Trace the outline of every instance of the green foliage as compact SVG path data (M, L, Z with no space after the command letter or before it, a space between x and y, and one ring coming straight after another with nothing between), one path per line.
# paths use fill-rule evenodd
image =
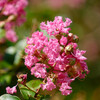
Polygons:
M36 94L36 90L40 88L40 84L43 83L39 80L33 80L29 81L27 84L26 82L26 86L25 86L21 84L19 84L19 88L22 95L25 100L33 100L30 98L34 98L35 94Z
M34 98L35 93L32 91L24 87L25 88L21 88L20 91L22 95L25 100L29 100L29 98Z
M26 84L29 88L35 91L40 88L40 84L43 83L39 80L32 80L27 83Z
M5 30L1 28L0 29L0 39L4 37L5 35Z
M17 96L13 96L9 94L5 94L1 96L0 99L1 100L20 100Z

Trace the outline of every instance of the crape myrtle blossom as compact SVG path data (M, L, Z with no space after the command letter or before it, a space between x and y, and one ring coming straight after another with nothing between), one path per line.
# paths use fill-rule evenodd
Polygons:
M78 47L77 43L78 41L78 36L74 35L68 31L70 30L69 25L73 22L68 18L66 18L64 23L61 16L57 16L59 17L55 17L54 21L47 21L47 25L45 22L42 22L40 27L42 30L46 30L48 35L55 37L52 39L47 37L43 35L43 32L39 32L39 31L33 33L32 36L33 37L27 38L27 45L25 49L25 53L27 54L25 58L25 64L30 71L31 71L31 75L33 75L37 78L41 78L43 81L44 82L40 85L43 90L47 90L50 91L59 87L59 91L61 91L62 95L69 95L72 91L71 82L72 82L77 78L85 78L86 74L88 74L88 68L85 61L86 59L87 58L82 55L87 51L79 50Z
M59 16L54 18L56 19L52 22L53 21L47 21L47 25L46 26L45 22L42 22L40 27L42 30L46 30L49 35L52 36L52 35L55 36L60 33L64 33L68 34L70 29L70 28L67 27L73 22L68 18L67 17L65 22L63 22L62 17Z
M11 89L9 86L6 88L6 92L9 94L12 94L17 92L16 86L13 86Z
M6 31L6 35L5 35L8 40L12 42L16 42L18 38L14 30L15 26L18 26L24 23L26 19L25 20L26 11L25 13L24 9L27 5L28 4L28 0L0 0L0 17L6 16L4 20L0 21L0 27L3 27ZM9 36L10 35L12 36Z
M43 90L48 89L46 90L50 91L56 88L56 86L48 76L46 84L41 84L41 86Z

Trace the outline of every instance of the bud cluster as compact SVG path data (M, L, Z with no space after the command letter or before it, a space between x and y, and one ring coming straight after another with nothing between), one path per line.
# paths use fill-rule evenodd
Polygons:
M25 14L26 16L24 9L27 5L28 3L28 1L26 0L0 0L0 28L4 28L6 31L6 38L11 41L14 42L16 42L18 38L16 35L16 31L15 33L14 28L16 25L18 26L25 22Z
M59 88L59 91L61 91L62 95L69 95L72 91L72 87L70 86L71 82L75 80L77 78L81 78L79 79L85 78L86 74L88 74L88 69L87 65L85 61L86 59L87 58L82 55L87 51L79 50L78 47L77 43L79 40L78 36L72 34L74 33L69 33L70 29L68 26L73 22L68 18L67 17L65 22L63 22L62 17L58 16L59 17L55 17L55 19L53 22L48 20L46 25L45 22L42 22L40 27L41 29L46 31L50 36L53 36L53 38L48 38L42 34L44 33L38 31L33 33L31 38L27 38L27 45L24 52L28 54L25 57L25 64L30 71L31 71L31 75L33 75L37 78L39 78L43 79L43 83L40 85L43 90L47 90L50 91L54 89Z

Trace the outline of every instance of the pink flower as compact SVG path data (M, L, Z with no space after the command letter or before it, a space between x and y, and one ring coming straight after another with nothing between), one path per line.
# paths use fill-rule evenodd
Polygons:
M28 4L28 0L18 0L16 4L16 8L19 9L24 9Z
M44 64L40 64L39 63L35 64L35 67L31 68L31 75L33 75L34 73L35 77L40 78L45 78L47 73L46 71L46 67L48 67Z
M36 63L38 62L38 61L37 57L29 55L28 54L25 58L25 65L30 68Z
M58 78L57 83L58 85L64 83L68 83L70 85L72 81L76 80L73 78L72 79L68 76L67 72L63 73L65 72L61 72L59 73L58 74Z
M17 92L16 87L17 86L15 86L11 88L9 86L6 88L6 92L9 94L12 94Z
M48 79L47 77L47 81L46 84L41 84L41 87L44 91L46 88L49 92L50 91L56 88L56 86L49 77Z
M3 14L5 15L9 15L13 14L16 15L17 13L15 6L12 4L7 4L4 9Z
M69 83L62 83L62 84L59 90L61 91L62 95L67 95L65 96L69 95L72 91L71 89L73 89L67 84Z
M32 45L34 43L34 39L32 38L28 38L27 36L27 43L28 45Z
M26 13L25 13L24 9L27 5L28 4L28 0L0 0L0 12L2 12L1 15L2 13L1 17L4 16L6 16L6 19L2 21L4 21L5 22L4 27L6 31L6 37L9 41L14 42L18 41L16 40L18 39L14 30L15 26L18 26L25 22L26 19L25 18Z
M67 17L65 22L64 23L61 16L55 17L55 19L52 23L52 21L49 21L51 22L47 21L47 25L46 26L45 22L42 22L40 27L42 30L46 30L49 35L52 36L53 35L54 36L61 33L65 33L68 34L70 29L71 28L66 28L73 22L68 18Z
M63 36L62 37L60 40L60 44L62 45L66 45L67 41L67 38Z
M5 25L5 30L8 31L6 30L11 30L15 23L13 22L7 22Z
M6 37L9 41L16 42L18 38L17 39L16 33L12 30L8 30L6 33Z
M81 50L81 52L78 48L75 52L75 57L79 60L86 60L87 58L83 56L82 56L86 51Z
M46 45L43 50L44 53L48 56L49 60L54 59L59 56L60 50L60 46L57 39L49 39L49 41Z
M30 45L28 45L26 49L25 47L25 53L27 53L29 55L33 55L36 49L36 46Z
M60 57L56 58L55 64L56 63L54 67L55 70L59 70L62 71L66 70L66 64L68 61L66 59L66 63L64 57L58 56Z
M0 0L0 10L3 8L7 1L8 0Z

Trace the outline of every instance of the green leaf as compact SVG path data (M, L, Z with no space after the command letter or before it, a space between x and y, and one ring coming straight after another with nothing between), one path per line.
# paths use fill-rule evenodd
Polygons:
M5 94L1 96L0 95L0 100L20 100L17 96L13 96L9 94Z
M40 88L40 84L43 82L40 80L32 80L26 83L26 85L30 88L35 91Z
M5 35L5 30L1 28L0 29L0 39L4 37Z
M11 82L12 76L10 74L6 74L4 75L0 75L0 83L3 84L5 82L9 84Z
M19 87L21 88L19 88L22 95L25 100L29 100L30 98L34 98L35 93L34 92L30 90L26 87L25 86L20 84Z
M21 91L21 95L22 94L24 99L29 100L30 97L33 97L34 98L35 93L32 91L25 88L23 88L19 91Z
M40 80L32 80L26 83L26 85L27 87L24 86L25 85L19 84L19 89L20 89L21 94L22 94L25 100L28 100L31 99L32 96L34 98L36 90L40 88L40 85L42 83ZM35 92L32 91L35 91ZM28 88L27 88L28 87Z
M22 52L20 49L18 52L17 50L14 60L14 65L18 65L20 63L22 55L21 56Z

